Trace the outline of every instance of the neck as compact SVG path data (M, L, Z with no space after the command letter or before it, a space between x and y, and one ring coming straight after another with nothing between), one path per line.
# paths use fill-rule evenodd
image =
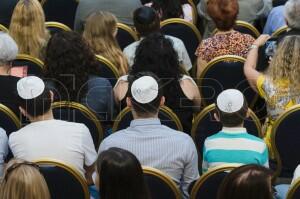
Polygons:
M218 30L216 34L214 35L220 34L224 34L229 33L235 30L231 29L230 30L224 31Z
M50 120L54 119L53 114L51 109L50 111L49 111L43 115L35 117L31 117L28 119L32 122L36 122Z
M0 65L0 75L9 75L10 74L10 70L11 66L7 65Z
M158 113L156 114L136 114L133 110L132 113L133 117L136 121L136 119L147 119L154 118L158 118Z

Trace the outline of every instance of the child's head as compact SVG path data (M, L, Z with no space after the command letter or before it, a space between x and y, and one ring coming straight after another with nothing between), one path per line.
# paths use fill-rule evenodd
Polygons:
M248 105L243 94L238 90L234 89L227 89L220 93L216 101L216 108L217 112L215 116L217 120L221 122L224 127L237 127L243 125L243 123L248 113Z

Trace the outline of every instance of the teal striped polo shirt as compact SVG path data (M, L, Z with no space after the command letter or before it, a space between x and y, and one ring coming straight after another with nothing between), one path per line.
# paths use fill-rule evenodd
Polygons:
M210 168L224 164L233 163L242 164L240 165L249 164L257 164L269 167L268 154L268 150L266 145L263 140L255 136L248 134L245 128L238 127L232 128L224 127L221 131L216 134L206 138L204 145L203 151L203 155L202 172L206 172Z

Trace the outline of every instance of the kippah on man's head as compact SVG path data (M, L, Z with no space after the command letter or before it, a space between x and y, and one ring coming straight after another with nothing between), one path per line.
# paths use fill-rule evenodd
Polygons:
M239 90L233 89L228 89L223 91L218 95L217 100L217 104L216 104L219 110L226 113L233 113L238 111L242 108L244 104L244 100L245 100L243 95Z
M136 101L142 104L146 104L151 102L152 101L157 98L158 94L158 84L156 80L153 77L149 76L142 76L134 81L131 86L131 90L132 96Z
M45 89L45 85L43 81L43 80L38 77L34 76L30 76L20 79L17 83L17 90L18 94L22 99L27 100L33 99L38 97L39 96L43 93Z
M233 89L227 89L220 93L217 98L216 103L216 108L218 112L218 116L223 126L228 127L238 127L242 125L247 116L248 109L248 105L246 100L245 100L244 96L239 90Z

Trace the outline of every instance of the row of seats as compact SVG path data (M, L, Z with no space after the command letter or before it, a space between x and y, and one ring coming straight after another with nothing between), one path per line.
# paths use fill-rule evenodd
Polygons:
M272 145L275 149L276 166L272 166L275 171L274 176L288 177L292 177L294 170L299 163L298 153L300 144L300 140L297 137L300 127L297 121L300 116L300 105L296 105L282 114L275 123L272 134ZM75 122L84 123L90 130L96 148L98 148L101 142L104 137L104 133L100 122L95 114L82 104L71 102L55 102L52 106L55 118ZM212 104L199 113L194 119L191 135L195 142L201 157L204 142L206 138L221 129L221 124L214 119L215 105ZM20 119L7 107L1 104L0 107L0 116L1 126L5 129L8 134L15 131L21 127ZM167 107L162 107L159 113L159 117L164 125L166 125L173 129L182 130L182 126L178 118L174 112ZM133 118L129 108L127 106L117 117L113 126L113 132L123 129L128 127ZM250 117L245 122L245 126L250 134L261 137L261 124L254 112L250 111Z
M80 199L88 199L90 198L87 184L83 177L74 169L70 166L57 160L47 159L42 159L35 162L39 165L40 171L45 178L52 198L59 199L67 198ZM227 164L213 168L199 178L190 188L190 199L213 199L217 198L217 192L223 180L228 174L230 172L239 166L235 164ZM179 189L170 177L159 170L149 167L143 167L144 176L152 198L177 199L181 199L182 197ZM300 196L300 180L297 180L290 189L287 195L287 199L298 199Z
M182 19L172 18L174 19L168 19L161 22L161 30L164 34L173 36L178 38L182 40L185 45L188 52L190 58L193 64L193 68L190 72L191 76L195 77L196 73L196 59L195 52L201 40L201 35L199 31L195 25L186 21ZM124 48L138 39L137 33L130 27L124 24L118 23L118 33L116 37L122 50ZM240 32L252 35L253 37L257 38L260 34L256 28L252 25L246 22L241 21L237 21L236 24L235 29ZM72 30L65 25L55 22L46 22L46 25L52 34L53 33L59 31L69 31ZM286 26L277 30L273 35L273 37L277 37L282 34L287 30ZM2 29L6 31L5 27L0 25L0 31Z

